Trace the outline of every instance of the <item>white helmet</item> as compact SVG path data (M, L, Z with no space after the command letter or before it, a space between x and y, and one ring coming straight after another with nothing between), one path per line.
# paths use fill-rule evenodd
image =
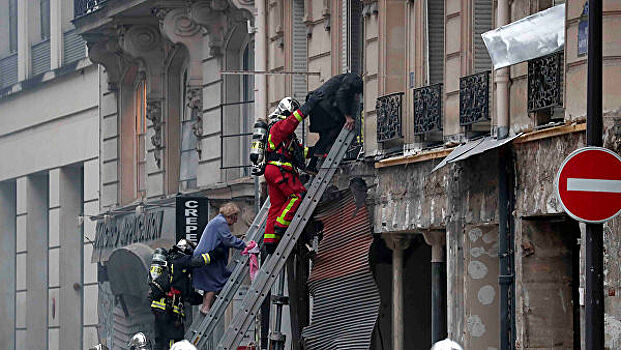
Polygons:
M268 120L270 124L271 124L285 118L291 114L298 109L299 109L300 105L298 101L291 97L284 97L279 103L274 111L268 115Z
M102 344L99 344L89 349L90 350L108 350L110 349L106 346Z
M440 341L436 343L432 346L431 350L463 350L463 348L457 343L447 338L447 339Z
M187 340L183 340L173 344L173 346L169 349L172 350L197 350L197 348Z
M138 332L132 336L127 345L128 346L130 350L151 350L151 343L144 333L140 332Z
M192 241L185 239L181 239L176 245L177 248L181 251L186 254L192 254L196 246Z

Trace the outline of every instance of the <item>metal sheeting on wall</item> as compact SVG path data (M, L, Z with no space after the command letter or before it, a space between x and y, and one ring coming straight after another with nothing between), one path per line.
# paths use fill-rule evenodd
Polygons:
M368 212L366 206L360 208L355 217L356 208L351 193L347 190L341 199L325 205L319 204L315 218L324 222L324 237L320 244L309 281L309 289L314 299L311 325L303 329L302 336L308 350L327 349L369 349L372 335L378 316L380 301L379 292L369 266L369 250L373 240Z

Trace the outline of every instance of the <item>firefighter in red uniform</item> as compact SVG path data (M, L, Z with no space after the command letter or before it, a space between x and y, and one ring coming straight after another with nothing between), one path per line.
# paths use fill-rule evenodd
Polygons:
M306 190L299 177L298 169L305 169L304 160L309 154L309 149L302 146L299 142L294 132L298 125L322 97L320 95L310 99L301 107L295 99L288 97L281 100L276 110L267 117L270 125L266 150L266 158L267 162L264 175L267 183L271 204L268 215L264 237L264 245L267 253L272 254L289 225L301 202L303 194Z

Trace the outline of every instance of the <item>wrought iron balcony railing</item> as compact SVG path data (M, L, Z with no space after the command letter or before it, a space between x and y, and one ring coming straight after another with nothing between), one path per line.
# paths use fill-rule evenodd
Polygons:
M555 107L562 106L562 82L563 56L562 52L558 52L528 61L528 112L535 112L545 110L550 110Z
M414 135L421 135L434 130L442 130L442 91L443 83L432 85L414 89Z
M384 142L403 137L402 132L402 103L403 91L382 96L377 98L376 104L377 122L377 142Z
M77 18L86 15L95 11L103 7L108 0L74 0L74 17Z
M485 121L490 119L489 106L489 79L490 71L485 71L460 78L460 125L463 126L474 124L478 122Z

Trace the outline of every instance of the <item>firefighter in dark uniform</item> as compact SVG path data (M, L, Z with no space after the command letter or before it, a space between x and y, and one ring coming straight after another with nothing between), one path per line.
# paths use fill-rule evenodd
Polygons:
M309 99L300 107L298 102L290 96L282 99L275 111L268 116L269 130L267 139L265 175L271 204L268 215L264 237L264 245L266 253L271 254L275 251L277 245L284 234L300 204L305 188L300 180L298 169L305 169L305 159L309 154L309 149L302 146L299 142L294 132L298 125L320 100L319 94Z
M222 253L211 252L192 257L193 243L182 238L168 253L162 248L157 248L153 254L149 277L151 308L155 318L154 324L155 338L154 350L165 350L170 348L175 342L183 339L185 330L185 318L184 303L187 302L195 306L202 302L202 296L193 289L191 281L191 272L193 268L200 267L210 264L213 258L222 257Z

